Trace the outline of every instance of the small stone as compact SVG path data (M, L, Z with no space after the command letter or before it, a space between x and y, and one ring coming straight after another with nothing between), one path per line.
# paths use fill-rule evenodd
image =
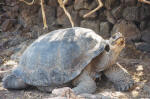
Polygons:
M112 30L111 33L112 35L117 32L120 32L125 36L126 40L126 41L139 40L140 40L141 36L140 32L136 25L132 22L126 21L127 20L122 20L120 21L114 25Z
M110 36L110 26L109 22L101 22L100 25L100 32L98 34L105 38L109 38Z
M135 46L136 44L136 49L140 50L141 51L150 52L150 44L148 43L140 42L142 43L136 43Z
M99 24L97 23L100 23L96 20L92 21L94 20L90 21L92 20L82 20L80 24L80 26L85 28L89 28L96 32L97 33L99 33Z
M150 28L147 29L141 32L142 36L141 40L145 42L150 43Z
M126 8L125 8L123 12L123 16L126 20L133 21L139 21L139 8L137 7L128 7Z

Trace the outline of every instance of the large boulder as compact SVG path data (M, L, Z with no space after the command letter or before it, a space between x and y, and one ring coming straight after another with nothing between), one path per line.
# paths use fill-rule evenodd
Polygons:
M137 40L135 41L140 40L141 36L140 30L138 29L136 25L132 22L127 21L123 20L120 21L114 25L112 30L111 33L112 35L117 32L121 32L125 37L127 41L128 41L135 40L133 41Z

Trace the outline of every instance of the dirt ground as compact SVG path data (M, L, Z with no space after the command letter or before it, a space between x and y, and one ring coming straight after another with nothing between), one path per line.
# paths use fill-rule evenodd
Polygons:
M97 90L96 95L101 94L104 96L107 96L111 98L132 99L146 98L150 98L150 72L149 74L150 68L150 61L149 54L143 53L144 52L135 51L132 50L128 48L126 51L123 51L120 56L118 60L118 64L119 63L129 71L133 78L136 82L134 88L127 92L122 92L116 91L112 83L107 80L106 78L102 78L102 80L98 82L97 83L98 87ZM46 93L38 91L35 87L24 90L8 90L3 88L2 85L2 80L3 76L7 74L7 72L13 68L13 67L17 66L17 62L14 61L10 59L12 59L16 56L18 57L22 51L17 52L17 54L12 54L12 57L10 58L3 59L3 62L1 63L0 70L0 99L47 99L51 97L52 97L51 93ZM8 54L11 50L6 49L8 50L7 52ZM6 54L6 51L4 51L3 54ZM23 49L27 48L23 46L20 47L24 47ZM126 52L127 52L125 56L124 53ZM134 54L129 54L132 53L134 52ZM25 45L27 46L26 42Z

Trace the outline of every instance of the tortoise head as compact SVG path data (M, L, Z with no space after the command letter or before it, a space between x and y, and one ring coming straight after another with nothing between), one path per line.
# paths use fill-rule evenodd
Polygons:
M113 35L112 36L109 40L109 44L111 50L112 49L120 52L125 46L125 37L119 32L118 32Z

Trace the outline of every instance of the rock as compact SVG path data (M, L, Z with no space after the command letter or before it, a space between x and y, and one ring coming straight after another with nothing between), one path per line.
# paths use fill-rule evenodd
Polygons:
M57 24L61 25L66 28L67 27L71 27L71 24L68 18L64 12L62 8L58 7L60 8L57 8ZM75 26L78 26L79 22L79 18L77 13L78 12L73 10L73 6L69 6L67 9L67 10L70 14L72 17L73 23L74 21Z
M53 7L57 7L58 5L58 4L57 0L49 0L48 3L49 6Z
M123 12L123 16L126 20L133 21L139 21L139 8L137 7L128 7L126 8L125 8Z
M145 5L141 7L140 8L139 10L140 20L143 20L147 18L149 19L150 15L149 10L150 12L150 6L149 5Z
M75 0L74 4L74 8L75 10L88 9L88 5L87 0Z
M127 21L123 20L120 21L114 25L112 30L111 33L112 34L117 33L115 32L120 32L125 36L126 40L127 41L136 40L140 40L141 36L140 32L136 25L132 22Z
M56 18L56 11L54 10L57 10L53 7L49 6L44 6L45 9L46 19L48 27L48 28L52 28L52 24L55 22ZM36 18L38 16L35 16L34 23L37 24L38 22L38 20L40 20L39 24L40 22L43 27L43 19L41 10L39 10L39 14L38 12L39 16L40 17ZM36 20L35 21L35 19L36 19Z
M113 8L111 12L115 19L120 19L122 16L123 7L122 6L118 6L118 7Z
M103 11L99 11L99 20L100 22L107 21L105 12Z
M147 26L147 21L141 21L140 24L140 30L144 30Z
M148 43L141 42L139 43L134 44L136 45L136 49L146 52L150 52L150 44Z
M100 32L98 34L105 38L109 38L110 36L110 24L107 22L101 22L100 25Z
M126 6L135 6L137 2L137 0L119 0L122 2L120 3Z
M90 0L92 1L88 0L88 9L90 10L95 9L98 5L98 4L97 0Z
M99 24L98 20L91 20L93 21L89 20L82 20L80 24L80 26L85 28L89 28L96 32L97 33L99 33Z
M75 10L91 10L97 7L98 6L98 2L97 2L94 0L75 0L74 7Z
M3 60L0 56L0 66L3 62Z
M138 21L138 22L143 20L149 17L150 15L149 10L150 12L150 7L148 6L140 6L142 7L135 6L137 7L132 6L134 7L129 7L125 8L123 12L123 16L126 20L133 21Z
M141 32L142 37L141 40L145 42L150 43L150 28L147 29Z
M140 51L138 50L137 49L134 43L132 42L127 44L126 43L125 50L124 48L120 55L121 57L129 59L139 59L142 57L140 56L144 54Z
M17 5L13 7L12 6L10 10L6 12L8 17L12 19L16 19L18 16L18 11L19 7Z
M113 24L117 23L116 22L116 20L112 14L109 10L108 10L104 12L106 16L106 18L108 21L109 22Z
M15 23L16 20L8 19L3 22L1 27L3 32L5 32L12 28L14 23Z
M113 8L113 6L119 3L120 2L116 2L119 0L105 0L104 3L103 3L107 10L108 9L109 10Z
M79 12L79 16L83 18L84 15L91 11L92 10L80 10ZM86 18L91 18L92 19L96 17L97 15L95 11L94 13L93 13Z

